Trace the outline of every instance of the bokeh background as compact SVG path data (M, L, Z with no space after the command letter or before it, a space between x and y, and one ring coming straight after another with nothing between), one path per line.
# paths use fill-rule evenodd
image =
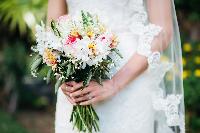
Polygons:
M56 98L54 94L52 85L46 85L42 78L38 79L34 79L30 74L31 50L31 45L35 44L34 39L34 26L42 20L46 20L47 0L0 0L0 133L53 133L54 129L54 120L55 102ZM183 62L184 70L183 74L185 95L186 113L186 127L187 133L200 133L200 0L175 0L176 8L181 34L183 54Z

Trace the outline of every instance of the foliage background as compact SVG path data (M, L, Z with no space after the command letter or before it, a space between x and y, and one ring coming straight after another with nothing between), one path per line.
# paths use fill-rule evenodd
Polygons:
M34 25L41 20L45 20L47 4L47 0L0 0L0 129L1 133L53 133L53 129L55 98L52 87L51 85L46 85L42 79L38 80L31 78L29 70L31 57L30 56L30 48L33 43L34 45ZM200 7L199 9L200 0L175 0L177 13L181 34L183 53L183 61L184 71L183 76L185 93L186 115L186 128L188 133L200 133L200 89L199 85L200 77Z

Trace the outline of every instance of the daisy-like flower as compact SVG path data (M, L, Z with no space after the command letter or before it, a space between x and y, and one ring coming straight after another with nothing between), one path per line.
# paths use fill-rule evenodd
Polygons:
M51 49L46 48L43 55L43 62L47 64L47 65L52 67L54 70L57 64L57 55L54 53L53 52Z

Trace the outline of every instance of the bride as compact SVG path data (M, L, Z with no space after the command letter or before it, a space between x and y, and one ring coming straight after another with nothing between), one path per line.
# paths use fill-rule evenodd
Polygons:
M83 83L69 82L62 84L58 92L57 99L55 129L55 133L78 133L69 121L73 105L80 103L81 106L92 104L97 112L99 116L100 133L185 133L184 116L184 102L182 80L182 76L181 47L173 0L66 0L49 0L48 7L48 21L49 21L67 13L75 17L82 9L99 15L101 20L119 37L119 49L123 56L123 60L118 63L120 68L116 71L113 70L113 75L111 79L104 81L102 86L95 82L91 82L88 87L83 90L79 90Z

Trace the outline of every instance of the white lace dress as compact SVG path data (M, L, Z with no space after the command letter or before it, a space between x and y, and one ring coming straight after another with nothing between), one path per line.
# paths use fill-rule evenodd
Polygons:
M148 56L152 54L150 50L149 46L154 37L158 34L161 28L152 24L147 24L147 15L143 1L144 0L67 0L68 8L70 15L74 16L82 10L98 13L100 17L112 31L116 33L119 38L120 43L119 45L119 49L123 56L123 60L119 63L120 67L124 67L123 66L133 54L135 51L143 55ZM158 85L160 81L156 77L153 72L147 70L120 92L115 96L110 99L94 105L100 119L100 133L154 133L154 119L155 121L154 110L152 100L152 93ZM73 127L69 121L72 110L72 105L68 101L66 97L59 88L57 99L55 129L56 133L78 133L77 131L72 129ZM167 67L163 67L162 71L159 72L164 74L167 70ZM170 133L170 131L162 131L162 133ZM154 61L149 60L150 63Z

